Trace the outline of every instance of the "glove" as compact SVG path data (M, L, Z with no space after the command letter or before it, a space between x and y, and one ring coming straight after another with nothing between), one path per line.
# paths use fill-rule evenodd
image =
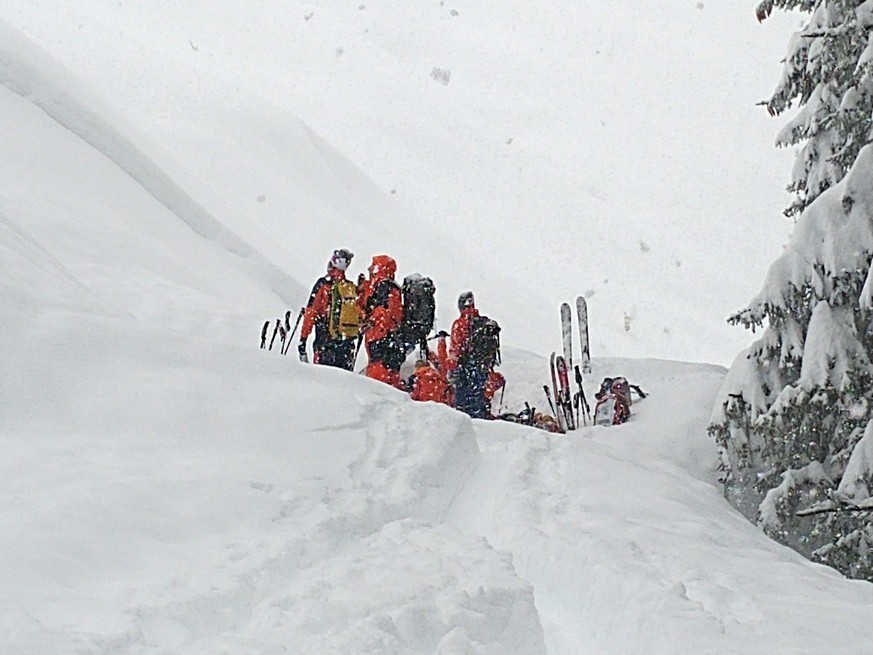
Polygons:
M298 350L300 361L304 363L308 363L308 358L306 350L306 345L307 345L305 340L301 340L298 346Z

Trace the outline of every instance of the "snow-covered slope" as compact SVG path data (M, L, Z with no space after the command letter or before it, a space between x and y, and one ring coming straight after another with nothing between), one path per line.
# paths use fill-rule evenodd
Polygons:
M473 421L445 407L413 403L404 394L359 376L307 366L256 347L260 321L288 305L277 292L306 293L299 279L320 270L331 235L300 213L294 219L310 245L291 266L257 212L270 206L270 193L244 211L229 203L251 170L216 156L222 149L170 148L154 127L115 108L0 23L0 186L0 362L0 580L0 653L444 653L863 653L873 637L873 587L844 579L769 541L723 502L713 478L714 451L703 432L723 368L658 360L596 358L588 389L603 375L623 373L651 394L635 405L632 422L618 428L586 428L563 438L508 424ZM363 207L353 223L375 239L396 237L379 212L396 207L356 166L294 118L261 104L225 118L251 139L258 158L275 146L273 165L302 180L294 211L311 204L331 229L342 227L340 207ZM504 403L516 410L525 400L541 406L545 360L510 330L502 369L510 383ZM220 110L186 124L182 99L166 120L198 145L234 138L214 130ZM36 30L67 19L76 3L19 3L40 12ZM424 250L446 270L460 267L439 244ZM527 306L520 315L539 331L546 331ZM210 175L191 167L200 158ZM80 48L101 42L83 37Z
M276 263L310 285L332 247L350 247L361 259L385 250L397 258L402 273L425 272L438 282L444 324L451 318L457 293L470 287L518 344L542 353L554 348L556 305L583 292L590 297L594 353L729 363L749 338L723 320L745 304L784 241L788 226L778 220L791 155L771 148L777 127L755 103L765 97L777 78L790 18L780 16L758 27L751 8L716 3L656 1L641 13L637 3L564 0L548 4L501 0L477 7L446 2L300 3L260 0L239 5L198 0L121 3L111 0L7 0L0 16L58 57L108 99L134 125L183 164L172 171L207 209ZM322 166L312 167L312 155L322 155ZM353 165L337 163L337 150Z
M33 323L54 323L55 330L63 330L64 320L58 312L94 312L114 316L131 315L144 322L160 323L164 328L196 331L212 329L214 335L238 342L250 328L252 310L259 307L265 312L275 304L277 295L269 290L273 280L290 294L296 287L289 278L271 269L257 253L230 252L213 238L200 236L101 153L83 146L81 141L6 89L0 89L0 109L5 119L0 127L6 156L0 165L5 182L0 187L0 229L3 235L0 257L5 279L0 290L4 320L12 320L12 312L20 318L25 336ZM231 293L248 299L244 312Z
M425 223L384 190L379 189L365 173L293 114L250 89L228 81L218 72L167 59L160 42L122 37L98 21L93 39L51 40L41 45L53 51L62 43L83 49L77 54L57 53L104 94L110 115L131 123L164 153L159 160L166 171L201 205L224 226L241 235L266 258L302 281L301 292L289 299L278 299L269 314L280 315L289 307L296 309L305 301L312 281L321 273L332 248L347 247L357 253L356 270L365 269L371 255L387 251L398 259L401 275L420 271L433 277L447 300L481 279L490 279L495 288L529 298L529 306L544 311L547 305L513 275L473 256L461 238L450 237L436 222ZM50 26L57 17L85 21L76 8L60 7L36 27ZM444 325L453 317L454 302L448 301L440 314ZM95 47L117 53L111 61L102 60ZM118 83L130 74L131 67L137 71L137 79L124 86ZM504 313L505 321L523 324L523 319ZM100 76L87 67L101 60Z
M65 69L16 32L0 22L0 116L4 157L0 161L0 224L4 237L0 257L9 277L2 290L4 314L13 308L32 321L44 320L47 310L92 311L118 316L127 314L168 327L198 330L212 322L217 330L234 329L238 340L255 307L268 312L279 298L291 303L304 289L205 210L138 141L138 135L78 84ZM251 303L240 315L235 299L241 296ZM212 320L219 311L227 317L218 324ZM245 323L233 321L234 316L245 316Z
M416 403L384 385L338 371L308 367L278 355L98 316L79 315L60 332L38 329L17 356L5 351L6 372L0 390L6 404L0 426L3 448L0 547L5 568L0 603L0 652L7 653L520 653L861 653L872 636L873 587L849 581L769 541L723 502L706 466L712 449L702 436L708 404L724 373L720 368L637 360L595 360L595 373L621 370L652 394L635 405L634 421L617 429L587 428L563 438L508 424L473 422L445 407ZM506 401L515 406L539 382L544 360L510 351L504 371L513 383Z

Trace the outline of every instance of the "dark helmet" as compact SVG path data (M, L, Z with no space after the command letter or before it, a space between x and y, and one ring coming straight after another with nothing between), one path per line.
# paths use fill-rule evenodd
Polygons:
M459 295L458 300L458 307L459 311L463 311L466 308L470 308L474 307L474 297L472 291L465 291Z
M349 249L336 249L333 253L328 264L332 267L344 271L348 268L354 255Z

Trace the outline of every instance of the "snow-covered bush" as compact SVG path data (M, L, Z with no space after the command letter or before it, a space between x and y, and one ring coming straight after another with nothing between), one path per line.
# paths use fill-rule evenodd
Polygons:
M873 487L873 309L873 145L869 145L873 113L873 31L873 0L862 2L847 0L766 0L757 7L760 20L776 8L811 12L809 23L792 37L782 79L766 108L777 115L797 101L802 108L779 135L782 145L802 143L790 187L796 198L785 214L798 217L794 233L784 253L771 266L761 291L746 308L728 319L754 331L763 327L763 335L734 361L718 399L708 430L718 443L726 497L774 538L853 577L873 579L873 562L868 551L873 542L871 491Z

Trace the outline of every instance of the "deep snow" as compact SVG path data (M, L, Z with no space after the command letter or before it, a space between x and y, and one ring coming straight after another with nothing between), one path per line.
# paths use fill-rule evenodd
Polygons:
M302 121L228 82L188 73L206 95L182 93L180 66L170 65L158 39L142 45L158 14L138 14L136 5L11 1L0 17L34 35L76 74L0 21L0 325L0 462L0 652L5 653L753 653L865 653L873 636L873 586L843 578L770 541L723 501L714 475L715 451L704 430L724 369L715 365L604 356L604 351L687 352L708 338L709 294L676 275L680 290L660 303L687 324L669 343L645 331L636 346L624 327L593 317L594 371L585 381L590 395L602 375L622 373L649 392L627 425L555 436L506 423L473 421L442 406L414 403L401 393L356 375L313 367L256 348L260 324L289 306L278 294L302 295L336 240L359 250L356 271L385 243L434 269L446 318L454 287L474 280L483 305L507 324L504 372L510 382L504 404L516 410L526 400L540 406L551 320L524 306L511 321L487 252L458 263L449 230L429 248L416 250L415 232L400 234L390 226L404 213L375 180L382 165L413 166L366 143L355 147L326 114L320 129L343 147L338 151ZM239 52L270 62L275 52L254 49L244 13L226 10L193 24L239 37ZM203 9L192 2L161 4L162 34L172 43L185 23L167 21L180 8ZM324 3L299 7L330 25L350 19L347 10ZM766 263L742 248L729 268L741 279ZM627 17L617 23L640 35L666 30L673 14L642 28ZM408 58L417 42L386 28L398 54ZM490 149L465 132L456 141L485 158ZM500 249L522 268L535 260L506 243ZM536 302L544 306L578 289L575 281ZM527 138L547 150L555 133L543 128ZM690 233L670 246L690 253L699 247ZM285 228L304 244L286 257ZM272 16L278 5L264 2L250 14ZM723 353L725 345L713 340L696 353ZM362 140L398 133L369 126ZM368 71L368 81L395 79L380 68ZM433 207L416 194L411 202L425 216ZM477 24L487 35L507 14ZM183 52L207 53L199 35ZM453 200L462 204L477 194L457 188ZM696 319L684 313L685 301L701 310ZM287 27L278 11L269 31ZM424 177L407 177L424 194ZM422 170L435 164L418 150ZM71 14L83 35L72 39Z

